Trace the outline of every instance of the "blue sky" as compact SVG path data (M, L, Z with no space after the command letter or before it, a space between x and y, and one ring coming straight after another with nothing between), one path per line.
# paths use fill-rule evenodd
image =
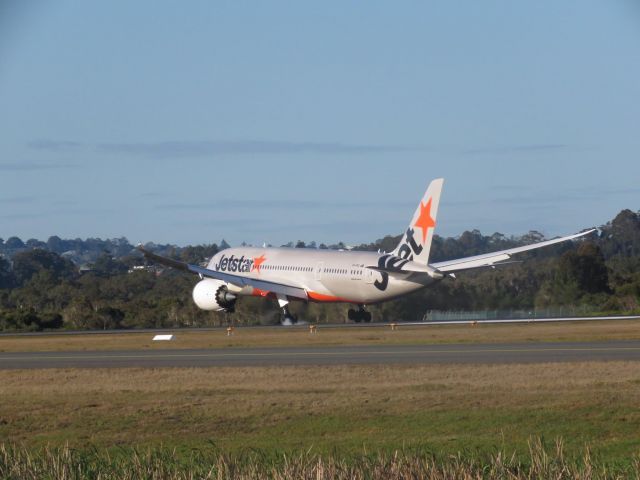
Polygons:
M631 0L432 2L310 2L32 1L8 0L0 5L0 237L127 237L131 240L193 244L220 241L281 244L291 240L359 243L402 232L431 178L446 177L436 231L443 235L457 235L468 229L519 235L533 228L551 236L605 223L623 208L640 209L640 7Z

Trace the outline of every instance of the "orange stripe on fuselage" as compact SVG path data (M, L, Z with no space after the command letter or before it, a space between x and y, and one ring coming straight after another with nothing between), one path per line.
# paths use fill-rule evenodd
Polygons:
M362 302L357 302L343 298L329 295L322 294L315 292L311 291L307 291L308 299L314 302L321 303L349 303L358 304ZM253 288L252 296L275 298L275 294L271 292L263 290L257 288ZM301 300L301 299L293 297L292 300Z
M328 295L317 293L318 292L307 291L307 296L308 294L309 299L315 302L325 302L346 303L360 303L354 301L339 297Z

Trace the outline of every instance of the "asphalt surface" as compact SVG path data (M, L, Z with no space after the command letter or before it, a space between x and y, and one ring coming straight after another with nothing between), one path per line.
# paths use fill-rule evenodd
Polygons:
M346 347L250 348L200 349L184 350L162 349L127 351L96 351L0 353L0 369L45 368L108 368L141 367L150 368L173 367L271 366L302 365L391 364L489 364L588 361L640 360L640 341L608 341L600 342L566 343L485 344L411 345L392 345Z

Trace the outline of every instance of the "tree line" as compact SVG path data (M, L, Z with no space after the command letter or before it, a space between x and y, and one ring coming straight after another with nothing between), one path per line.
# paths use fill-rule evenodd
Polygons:
M232 322L239 324L273 323L279 319L277 304L263 299L241 298L234 314L202 312L191 301L191 292L197 279L188 274L146 266L140 255L126 239L106 240L63 240L53 236L46 242L26 241L12 237L5 241L0 238L0 330L90 329L143 328L220 325ZM640 313L640 214L629 210L624 210L594 234L583 240L560 244L520 255L521 262L497 268L466 272L398 300L371 307L375 320L421 320L426 310L482 310L509 309L530 310L554 307L580 307L588 313ZM520 237L508 237L498 233L487 236L474 229L455 238L434 236L430 260L438 261L480 254L544 240L540 233L532 232ZM186 262L200 264L228 245L216 244L182 247L147 244L147 248ZM336 322L345 319L346 306L338 304L315 304L293 303L292 309L300 318L313 322ZM357 250L392 251L401 238L388 236L375 242L356 246ZM345 248L343 243L329 246L299 241L288 246L300 248Z

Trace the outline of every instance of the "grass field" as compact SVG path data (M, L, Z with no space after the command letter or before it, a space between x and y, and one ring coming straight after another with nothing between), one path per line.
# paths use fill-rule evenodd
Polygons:
M640 339L640 321L636 320L509 324L425 326L400 326L397 331L391 331L389 326L354 328L328 328L320 325L316 334L311 335L307 328L237 328L233 336L228 337L225 330L175 330L176 340L169 342L152 342L153 334L148 332L130 332L122 334L60 335L22 336L0 336L0 351L8 352L25 351L117 350L122 350L174 348L208 348L309 345L339 345L457 343L544 342Z
M453 478L447 473L457 468L480 472L465 478L547 478L544 474L528 477L523 466L546 459L554 469L569 464L557 478L614 478L589 474L590 468L613 468L619 472L632 472L638 478L640 451L640 361L489 365L378 366L173 368L0 370L0 442L10 446L0 448L0 477L23 478L2 473L4 469L26 473L40 464L75 462L73 468L112 468L113 455L126 457L124 468L165 468L161 458L192 460L194 451L207 451L206 459L224 469L241 465L248 479L265 472L262 478L288 478L277 473L296 467L308 478L334 478L317 472L342 472L335 478L351 478L353 464L373 474L358 474L362 478L389 478L388 471L407 471L432 465L438 472L414 478ZM127 349L297 345L350 345L396 343L419 343L570 341L640 338L640 323L631 320L575 323L426 327L340 329L320 329L314 336L301 329L238 329L232 338L223 331L178 331L175 342L152 345L150 333L105 335L0 337L0 351ZM555 438L563 438L565 457L551 461L540 447L535 454L528 449L531 438L541 438L552 451ZM589 446L593 465L587 468L581 462ZM147 448L153 449L131 465L125 464ZM504 471L505 454L517 453ZM63 449L58 454L39 450L48 447ZM429 464L424 458L439 458L445 463ZM296 458L298 463L282 463L282 458ZM190 464L200 473L203 464ZM121 478L116 469L110 478Z
M634 362L603 362L525 365L365 366L320 367L181 369L42 370L0 371L0 439L25 445L28 449L44 445L94 446L111 450L119 446L168 446L186 452L212 443L227 452L239 452L252 447L266 452L287 451L339 452L342 456L374 451L389 452L399 448L451 453L462 451L483 454L504 448L526 454L529 437L564 438L568 455L580 455L588 445L597 457L611 462L628 463L640 450L640 365Z

